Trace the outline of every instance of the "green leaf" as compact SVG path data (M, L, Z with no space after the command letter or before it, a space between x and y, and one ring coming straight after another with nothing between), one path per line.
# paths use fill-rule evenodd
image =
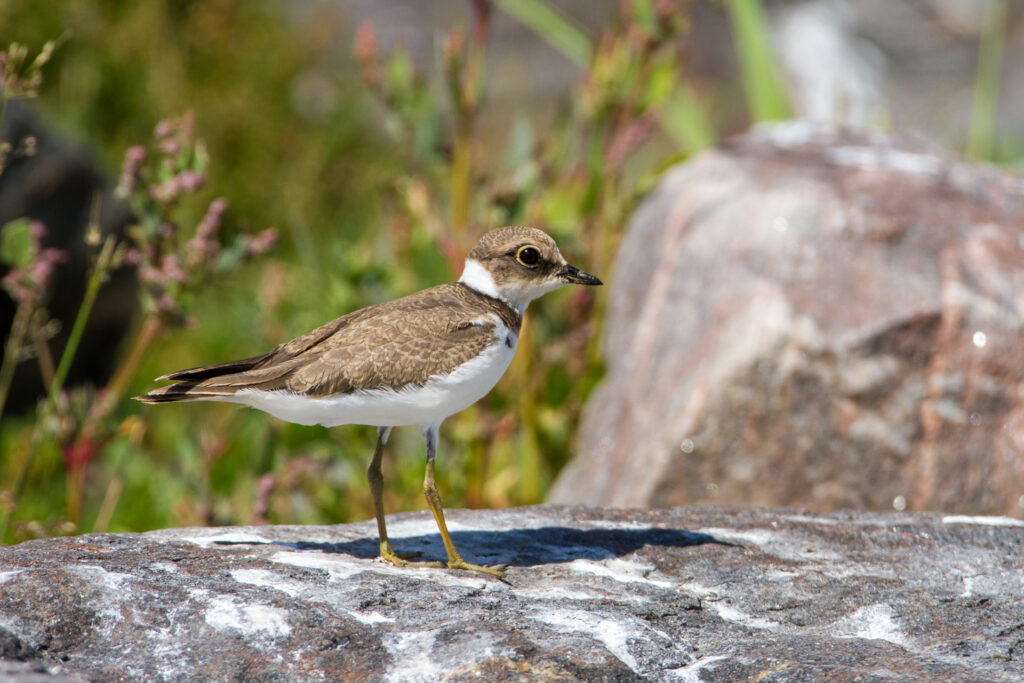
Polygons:
M0 261L15 268L27 265L33 258L34 245L31 230L31 221L25 218L21 218L9 222L0 229Z
M1007 0L992 0L984 4L982 29L978 49L977 67L974 87L967 153L968 158L980 161L994 161L995 131L1002 77L1004 47L1006 31Z
M520 114L515 116L507 140L504 156L504 165L506 169L517 169L530 162L536 145L536 138L531 121L525 116Z
M767 24L765 19L761 0L724 0L740 59L743 81L751 116L756 121L784 119L792 115L770 42Z
M681 79L658 113L658 120L661 126L677 143L685 151L692 153L708 148L715 144L716 134L711 122L701 107L700 103L689 82Z
M650 0L633 0L631 7L634 21L646 31L648 35L653 35L657 30L657 19L653 4Z
M646 84L645 101L645 108L655 108L661 106L672 94L679 76L674 60L670 59L662 61L653 67Z
M406 51L403 49L398 48L393 53L387 67L387 82L393 96L400 97L407 94L413 82L414 72L413 66Z
M556 232L568 226L577 227L581 216L580 207L579 188L558 186L550 189L539 197L534 207L537 216L548 229Z
M220 273L228 273L234 271L242 264L246 257L246 246L244 237L240 236L222 249L217 258L216 271Z
M568 20L541 0L495 0L496 5L515 19L526 26L577 65L584 68L590 65L593 50L590 39L587 35Z

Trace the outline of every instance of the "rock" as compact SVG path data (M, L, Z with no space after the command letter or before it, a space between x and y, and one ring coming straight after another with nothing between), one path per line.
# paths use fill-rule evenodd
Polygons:
M1024 675L1024 523L1005 518L947 517L917 513L844 513L817 515L801 511L711 508L624 510L543 506L499 511L451 511L453 537L469 560L510 564L506 583L481 575L433 569L399 569L377 562L374 522L328 527L178 528L141 534L99 534L41 540L0 548L0 645L9 681L34 681L47 672L57 680L311 680L437 681L490 680L686 681L881 680L1017 681ZM440 560L444 551L428 513L396 515L391 526L397 549Z
M760 130L675 168L636 212L619 254L606 324L607 375L586 406L577 458L562 472L550 498L551 502L666 507L693 503L791 505L826 511L843 508L942 510L974 514L1020 515L1024 490L1024 266L1024 182L990 167L961 164L912 143L791 123Z

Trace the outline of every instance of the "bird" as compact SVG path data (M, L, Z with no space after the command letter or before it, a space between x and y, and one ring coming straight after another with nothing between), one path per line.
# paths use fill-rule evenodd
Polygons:
M434 478L439 429L443 420L482 399L505 373L515 354L524 315L531 300L569 284L600 286L601 280L568 263L551 237L537 228L510 226L487 231L467 255L460 279L349 313L258 356L172 372L155 380L174 382L134 398L148 404L189 401L220 401L250 406L291 423L331 427L352 424L377 426L377 441L367 472L378 530L379 559L398 567L436 567L479 572L503 579L506 567L472 564L461 557L451 538ZM423 490L446 550L447 562L414 562L394 551L387 534L383 496L382 454L393 427L419 426L426 444L426 461Z

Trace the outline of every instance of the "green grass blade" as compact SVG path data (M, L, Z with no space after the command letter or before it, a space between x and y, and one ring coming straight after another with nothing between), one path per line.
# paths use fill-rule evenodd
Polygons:
M977 68L974 87L967 153L968 158L981 161L994 161L995 146L994 141L1002 74L1002 67L1006 29L1007 7L1007 0L988 0L984 5L983 23L978 50Z
M775 57L769 41L769 32L761 0L724 0L740 60L744 87L751 116L754 121L774 120L788 118L791 114L788 98L783 87Z
M103 245L91 275L87 283L85 293L63 351L52 383L48 391L46 404L46 412L50 410L56 401L56 397L61 391L90 316L97 296L109 273L116 243L114 237L108 236Z
M591 63L593 49L590 38L568 20L541 0L494 0L497 6L522 24L526 26L577 65L584 68Z

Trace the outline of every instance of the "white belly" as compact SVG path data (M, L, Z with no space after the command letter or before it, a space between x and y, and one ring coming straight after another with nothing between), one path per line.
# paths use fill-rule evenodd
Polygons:
M251 406L289 422L306 425L318 424L329 427L350 424L360 424L387 427L411 425L439 425L443 419L470 406L488 393L506 371L513 357L517 343L517 335L508 333L500 324L494 343L478 356L448 375L431 377L423 386L398 390L386 389L364 390L330 397L312 398L285 390L273 391L242 390L233 396L219 399ZM511 341L511 346L505 343L506 335Z

